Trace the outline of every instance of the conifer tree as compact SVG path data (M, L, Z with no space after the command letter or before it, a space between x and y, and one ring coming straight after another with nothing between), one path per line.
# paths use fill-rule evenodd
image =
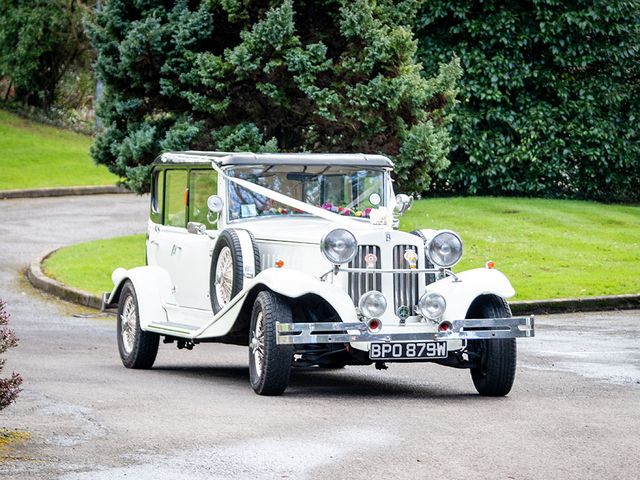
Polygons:
M214 0L169 2L158 0L137 1L105 0L90 27L90 35L97 54L96 73L105 85L105 95L98 112L104 126L91 152L95 160L126 179L129 186L137 192L148 190L149 165L161 151L189 149L257 152L268 151L363 152L388 154L396 163L397 180L404 191L421 192L427 188L433 174L446 167L450 140L448 132L460 69L456 58L443 63L434 77L425 79L415 59L417 45L410 30L417 10L416 2L380 0L268 1Z

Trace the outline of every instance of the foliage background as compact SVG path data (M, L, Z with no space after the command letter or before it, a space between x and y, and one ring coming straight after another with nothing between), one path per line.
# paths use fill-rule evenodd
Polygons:
M0 78L4 88L2 92L4 101L14 100L22 106L50 110L54 107L65 111L86 104L95 86L91 69L93 54L84 30L83 19L90 14L94 1L83 2L79 0L0 0Z
M464 194L516 195L640 202L640 0L525 0L520 2L395 0L244 1L238 0L0 0L0 103L30 117L90 132L93 127L94 62L107 91L100 112L104 127L92 151L95 160L106 165L138 192L147 190L148 165L160 151L186 148L266 151L359 151L387 153L397 163L398 190L437 195ZM91 45L83 26L89 24Z
M120 176L127 176L129 186L138 192L148 190L149 165L160 151L190 149L233 151L357 151L385 153L395 159L397 180L403 189L420 193L428 187L432 175L447 166L450 139L447 127L456 96L456 81L461 73L456 59L447 58L428 78L421 75L421 66L415 63L416 43L410 30L418 7L415 1L256 1L252 2L221 0L168 2L159 0L132 2L110 0L97 13L89 32L97 54L96 73L105 85L105 96L98 113L105 125L92 150L93 157Z
M461 104L456 111L456 121L452 129L453 144L450 167L434 178L433 187L436 194L449 193L585 198L607 201L640 201L640 2L636 0L570 0L530 0L517 2L452 0L440 2L424 2L416 22L420 58L428 75L437 71L439 63L458 54L465 73L459 85Z

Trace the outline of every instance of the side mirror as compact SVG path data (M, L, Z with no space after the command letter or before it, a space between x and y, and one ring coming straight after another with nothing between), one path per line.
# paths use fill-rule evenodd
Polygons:
M204 224L197 222L188 222L187 227L187 229L188 233L195 234L204 235L206 232L206 228Z
M411 208L413 201L413 197L409 196L405 194L398 194L395 199L396 201L395 209L398 215L402 215L407 212Z
M224 204L223 199L217 195L213 195L207 198L207 206L210 213L218 214L223 210Z

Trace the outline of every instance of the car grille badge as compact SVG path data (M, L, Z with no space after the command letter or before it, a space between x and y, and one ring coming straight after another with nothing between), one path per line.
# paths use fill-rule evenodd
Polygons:
M368 253L370 254L365 255L364 259L366 266L367 269L374 269L376 265L377 260L377 256L372 253Z
M409 307L405 305L401 305L397 310L396 313L400 320L400 325L404 326L406 322L406 320L409 316L410 315L410 311Z
M404 254L404 258L407 262L409 264L409 268L412 269L416 269L417 265L418 256L416 252L413 250L406 250Z

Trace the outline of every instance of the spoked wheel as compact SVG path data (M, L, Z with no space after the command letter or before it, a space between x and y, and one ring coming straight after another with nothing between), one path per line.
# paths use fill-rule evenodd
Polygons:
M293 347L285 345L277 345L276 340L276 321L289 324L292 320L291 310L288 304L275 294L268 291L258 293L253 307L249 340L249 351L250 383L255 392L261 395L280 395L285 391L288 385L293 357Z
M471 369L472 380L479 394L483 396L504 396L509 393L513 385L515 377L517 359L516 338L511 338L501 339L473 340L468 341L468 352L477 358L478 363L476 367ZM469 312L468 318L506 318L511 317L511 311L505 300L495 296L487 295L476 300Z
M225 307L242 289L244 285L244 270L246 266L245 262L253 262L254 276L260 272L260 255L256 244L250 232L234 229L229 229L221 232L213 252L210 273L210 299L213 312L217 313ZM244 241L250 242L250 249L253 253L253 258L243 258L242 251L241 236L244 236Z
M226 246L221 249L216 265L215 278L215 292L216 300L219 305L226 305L231 300L233 287L234 273L233 259L230 248Z
M122 289L118 308L117 325L117 340L119 352L123 365L128 368L143 369L151 368L155 360L157 354L159 342L159 335L141 330L139 319L139 313L137 297L132 283L127 280Z

